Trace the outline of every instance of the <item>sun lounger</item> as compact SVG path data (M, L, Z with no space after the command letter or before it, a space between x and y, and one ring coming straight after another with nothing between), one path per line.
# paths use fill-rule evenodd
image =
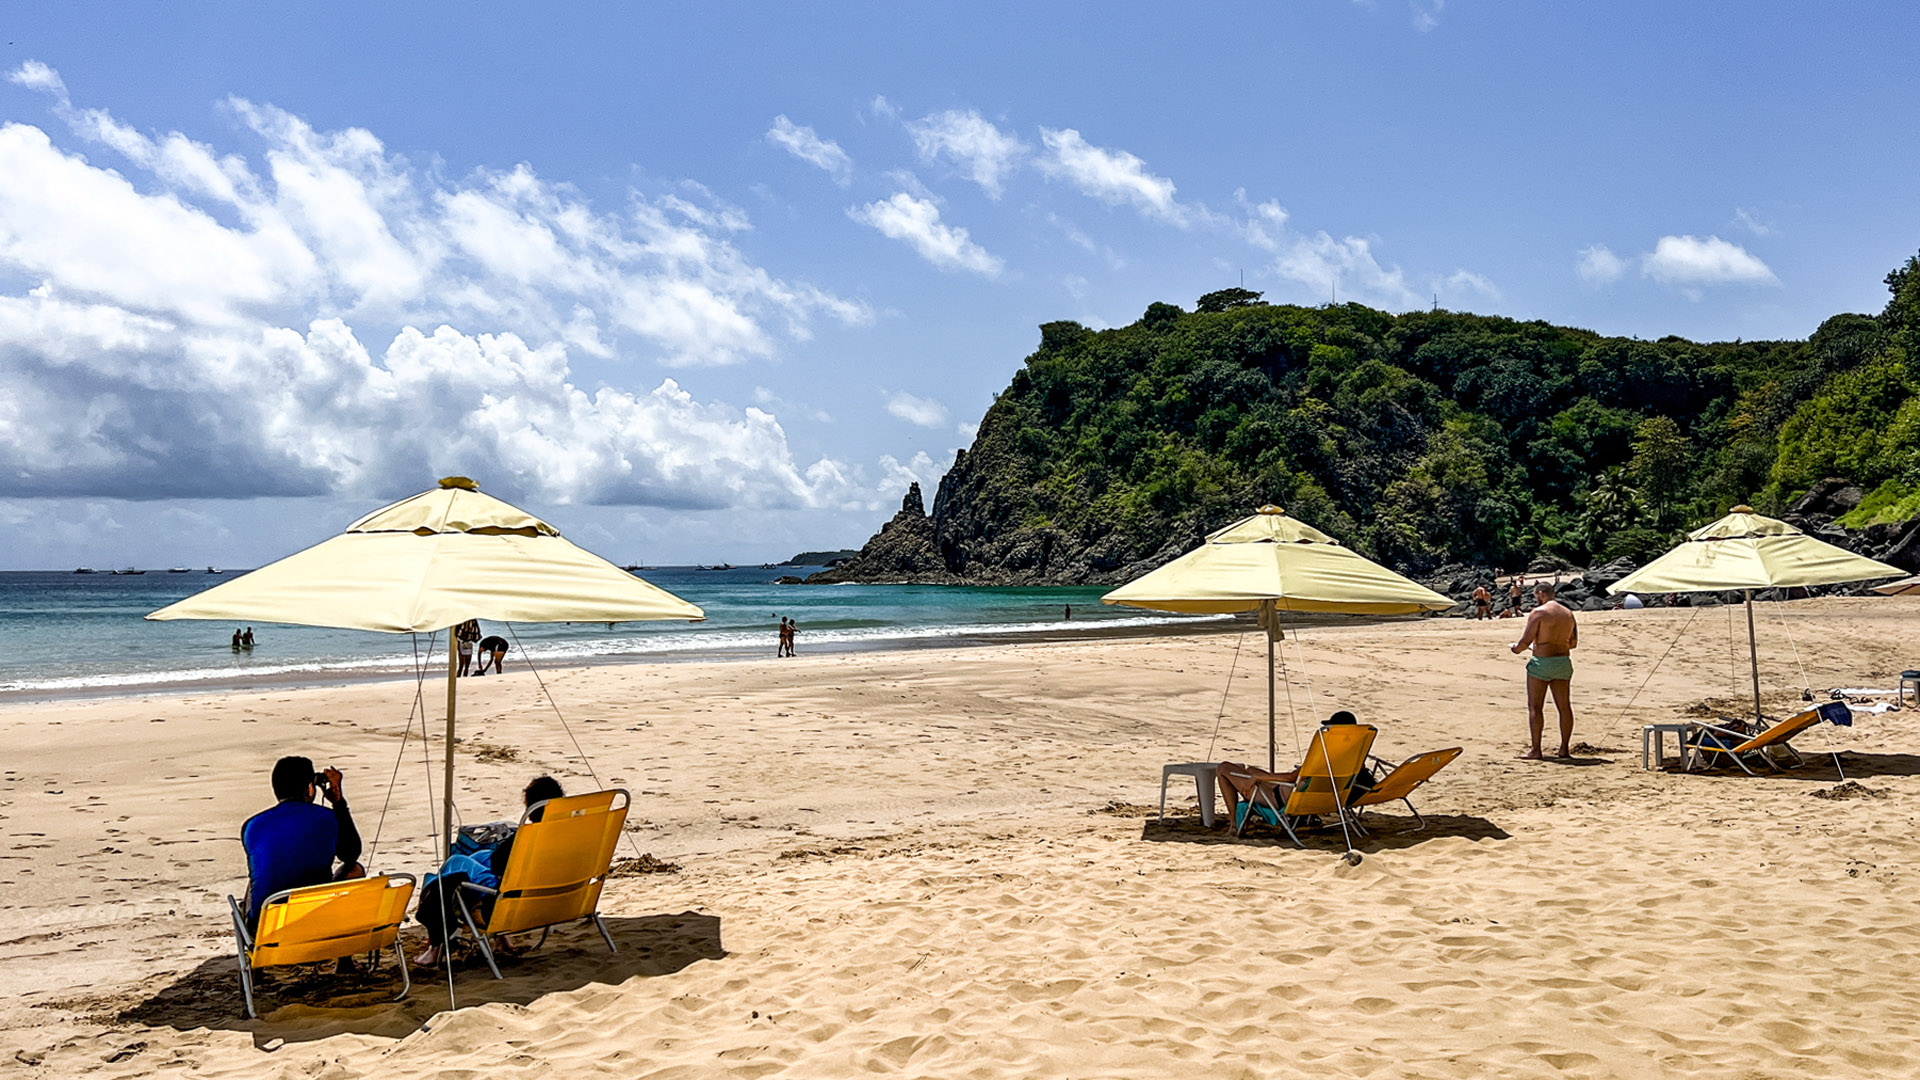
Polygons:
M1351 853L1349 827L1352 823L1349 801L1353 781L1364 765L1378 729L1365 724L1336 724L1319 727L1314 733L1294 782L1263 781L1257 784L1252 797L1240 803L1235 820L1235 836L1243 835L1249 819L1255 815L1283 830L1298 845L1303 847L1294 824L1305 817L1334 817L1340 822Z
M1803 758L1788 742L1795 736L1825 719L1841 726L1851 725L1851 714L1843 702L1827 702L1773 725L1762 724L1758 732L1742 732L1724 726L1695 721L1687 745L1686 767L1691 769L1695 763L1705 762L1710 767L1731 762L1749 775L1757 775L1751 766L1759 763L1772 770L1797 767L1803 763Z
M249 1019L256 1016L253 991L253 971L264 967L332 960L393 947L404 985L397 1001L410 994L410 978L397 936L415 886L413 875L392 874L281 891L267 898L260 908L257 928L249 929L243 906L230 895L242 987Z
M596 908L628 811L630 797L625 790L615 789L545 801L528 808L515 833L512 847L497 890L467 881L456 893L461 914L497 980L502 977L487 935L543 930L568 921L591 921L613 952L618 951ZM487 901L491 901L483 920L477 916Z
M1403 801L1416 820L1416 829L1424 828L1424 820L1410 800L1410 794L1462 753L1463 749L1458 747L1414 755L1397 766L1390 766L1379 758L1373 759L1376 765L1376 783L1371 790L1354 795L1348 807L1357 813L1365 808L1395 801Z

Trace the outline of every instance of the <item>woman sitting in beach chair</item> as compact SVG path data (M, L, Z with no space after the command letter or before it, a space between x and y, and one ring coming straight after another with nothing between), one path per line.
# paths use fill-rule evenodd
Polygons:
M498 885L510 858L514 839L510 833L495 845L466 853L456 852L443 863L438 873L428 875L420 891L420 902L414 918L427 930L430 946L414 958L414 963L423 966L437 966L447 945L448 930L455 907L454 893L463 883L470 882L492 888ZM540 776L531 781L522 792L526 807L565 796L562 786L550 776ZM504 941L494 947L504 952Z

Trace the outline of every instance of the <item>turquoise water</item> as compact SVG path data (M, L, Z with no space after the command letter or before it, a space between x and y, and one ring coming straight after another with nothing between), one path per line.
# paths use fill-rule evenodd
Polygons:
M1183 618L1099 604L1102 588L988 588L892 585L777 586L772 579L818 568L699 570L688 567L664 567L642 572L644 578L704 608L705 623L544 624L482 625L518 642L508 662L524 653L541 663L653 658L772 655L779 616L799 622L798 652L948 644L1014 635L1171 624ZM234 625L206 622L148 622L144 614L233 577L153 571L139 576L42 572L0 572L0 694L19 696L58 693L114 692L249 680L313 680L406 672L428 648L427 637L255 623L256 648L236 655L229 646Z

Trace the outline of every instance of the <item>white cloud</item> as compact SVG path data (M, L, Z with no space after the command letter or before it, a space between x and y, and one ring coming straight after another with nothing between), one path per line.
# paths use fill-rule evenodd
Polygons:
M413 168L359 128L325 133L272 106L228 102L260 149L256 160L219 153L180 134L145 135L99 110L74 110L52 69L26 64L10 78L48 93L76 137L116 159L114 170L82 157L39 128L13 122L0 131L0 278L35 283L16 296L0 293L0 498L382 495L415 489L436 474L470 472L506 496L673 507L858 505L878 497L867 469L826 460L800 465L772 412L699 399L671 378L644 392L584 385L571 366L572 353L683 364L735 362L776 353L782 338L805 339L820 316L855 325L873 318L865 305L768 273L732 244L751 222L694 183L605 212L525 166L449 180ZM361 341L390 341L376 353Z
M1015 169L1028 148L1014 135L1002 131L975 111L947 110L907 124L907 128L923 161L947 160L954 163L995 201L1003 194L1005 177Z
M934 428L944 427L948 421L948 408L937 399L920 397L904 392L893 392L887 396L886 409L890 414L921 427Z
M958 423L955 430L969 445L977 438L979 427L978 423Z
M1446 0L1409 0L1409 7L1411 24L1419 33L1427 33L1437 28L1440 22L1439 17L1445 6Z
M1585 281L1592 284L1606 284L1617 280L1626 273L1627 263L1604 245L1593 245L1581 251L1575 265L1576 273Z
M1496 285L1483 275L1464 269L1459 269L1435 282L1434 290L1444 301L1450 297L1473 293L1490 300L1499 300L1502 294Z
M1689 288L1722 284L1778 284L1778 279L1763 261L1740 246L1711 235L1704 238L1667 235L1658 240L1653 251L1642 258L1642 273L1661 283Z
M8 81L28 89L52 94L64 100L69 95L63 81L56 71L41 61L29 59L8 75Z
M1757 236L1767 236L1773 232L1773 224L1760 218L1756 213L1745 208L1736 208L1734 214L1732 223L1737 227L1745 229Z
M966 228L941 223L939 206L929 200L916 198L903 192L880 201L849 209L847 214L854 220L870 226L887 236L907 243L929 262L942 269L964 269L991 278L1001 273L1004 262L970 240Z
M1247 216L1236 225L1243 238L1252 246L1271 253L1278 253L1281 249L1289 214L1275 199L1254 203L1247 196L1244 189L1235 189L1234 198L1236 203Z
M1189 209L1175 200L1175 184L1169 179L1152 174L1142 159L1124 150L1111 150L1091 145L1074 129L1057 130L1041 128L1042 140L1050 154L1039 162L1041 168L1048 176L1066 180L1085 194L1113 205L1131 204L1142 213L1183 227L1189 219Z
M845 187L851 183L852 160L836 142L820 138L811 127L794 125L785 115L778 115L766 135L767 140L786 150L795 157L828 172L840 186Z
M1420 298L1407 285L1400 267L1382 268L1372 253L1370 240L1351 236L1337 240L1324 231L1309 237L1294 238L1285 242L1272 268L1279 276L1308 287L1314 294L1343 302L1357 301L1389 309L1406 309L1418 306Z

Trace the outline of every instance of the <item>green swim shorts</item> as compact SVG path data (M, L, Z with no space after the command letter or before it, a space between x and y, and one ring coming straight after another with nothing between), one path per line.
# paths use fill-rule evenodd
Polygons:
M1536 656L1528 660L1525 671L1529 677L1549 682L1563 680L1570 680L1573 673L1573 666L1569 656L1546 657Z

